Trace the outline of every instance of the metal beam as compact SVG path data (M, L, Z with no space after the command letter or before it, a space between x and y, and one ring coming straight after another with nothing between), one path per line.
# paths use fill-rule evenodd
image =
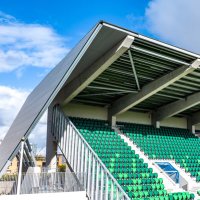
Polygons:
M131 52L129 49L128 52L131 64L133 72L133 74L135 78L136 84L139 91L140 89L140 87L137 75L134 63Z
M18 176L17 191L17 195L21 194L20 193L21 186L22 174L22 166L23 160L24 150L24 146L25 140L24 137L21 141L21 147L20 158L19 169Z
M57 102L58 100L61 104L65 104L69 102L84 89L95 79L104 71L114 62L124 53L130 48L135 38L131 36L127 36L124 40L120 42L102 56L93 64L86 70L84 71L77 77L63 88L62 89L59 94L58 97Z
M95 86L90 86L92 85L86 87L90 89L104 90L113 91L124 92L127 93L125 92L130 93L137 93L137 91L129 90L120 89L116 88L107 87Z
M182 66L166 75L165 75L150 83L146 85L136 94L129 94L125 96L122 97L114 102L109 109L108 114L108 116L114 116L124 112L135 106L143 101L148 98L165 88L176 81L190 73L199 67L200 63L200 59L196 59L190 66Z
M82 94L77 97L87 97L96 96L100 96L109 95L107 96L111 95L114 95L119 94L130 93L128 92L119 92L115 91L117 92L110 92L96 93Z
M155 119L156 121L160 121L166 118L170 117L188 109L199 104L200 104L200 92L196 92L198 93L195 93L186 97L186 98L173 102L167 105L161 107L157 109L157 111L155 113Z
M140 47L137 47L133 45L130 47L136 51L141 52L145 54L153 56L158 58L161 59L175 63L179 64L184 65L190 66L190 63L185 62L171 57L167 56L164 55L159 53L155 53L155 52L144 49Z

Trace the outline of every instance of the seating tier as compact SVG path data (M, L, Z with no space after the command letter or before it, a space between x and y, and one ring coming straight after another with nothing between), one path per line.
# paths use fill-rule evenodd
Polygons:
M78 118L70 118L76 127L92 148L97 154L102 161L114 177L122 187L131 199L162 199L192 199L194 194L184 193L180 193L168 194L163 184L163 180L157 176L159 175L153 172L152 168L149 168L147 163L144 163L144 160L129 147L127 143L124 142L119 135L112 130L107 121Z
M124 133L135 143L147 154L150 159L174 159L181 167L185 169L185 171L190 173L192 177L195 177L198 183L200 180L200 139L185 129L172 128L164 127L157 129L152 126L148 125L144 125L127 123L119 123L122 128L122 132Z

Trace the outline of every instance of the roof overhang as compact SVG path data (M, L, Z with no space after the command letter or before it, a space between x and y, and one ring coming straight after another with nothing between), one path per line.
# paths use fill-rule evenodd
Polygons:
M20 142L23 137L27 138L43 114L48 108L52 102L67 103L71 101L76 102L109 107L115 109L112 105L120 99L129 96L133 97L139 95L145 87L160 79L168 74L179 75L174 72L181 72L178 79L173 79L170 84L162 83L166 86L141 101L132 107L130 102L128 109L140 110L144 111L155 110L160 107L181 99L196 92L200 89L200 73L199 69L193 69L192 65L200 56L194 53L154 40L141 35L105 22L99 22L70 52L41 82L28 97L10 128L0 147L0 152L3 152L0 157L0 171L5 167L8 160L11 160L18 150L20 145ZM197 112L200 107L197 107ZM71 85L71 92L69 89Z
M74 102L93 105L104 106L109 108L109 115L116 115L126 111L127 110L135 110L145 112L155 112L159 107L166 106L170 103L185 99L187 96L197 92L200 88L199 86L200 82L199 63L199 55L146 37L136 33L107 23L103 23L103 28L109 34L102 41L101 45L107 44L106 45L104 53L98 53L98 57L95 53L90 57L91 59L95 55L95 61L83 66L84 65L77 65L76 70L72 76L67 82L61 92L57 95L57 99L61 104L65 104L71 101ZM131 46L118 58L112 61L109 66L103 68L103 65L98 67L104 69L98 74L94 75L97 71L94 70L93 73L87 73L90 69L95 69L94 67L101 59L127 36L133 36L134 40ZM196 103L174 113L170 116L177 115L181 116L182 112L198 104ZM115 40L115 42L111 45L111 41ZM183 113L184 116L188 114Z

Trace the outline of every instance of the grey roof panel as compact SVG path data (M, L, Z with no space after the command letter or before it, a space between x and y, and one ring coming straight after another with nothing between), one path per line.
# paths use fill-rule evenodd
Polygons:
M100 30L101 24L98 24L77 44L59 64L50 72L32 92L28 97L11 126L2 143L0 146L0 150L1 154L0 159L0 171L3 169L9 159L12 159L12 155L16 150L19 146L20 142L23 137L27 137L36 124L39 120L41 116L45 111L51 103L53 99L57 94L59 90L64 84L66 80L69 76L72 70L72 65L77 60L79 55L81 58L81 52L91 41L96 33Z

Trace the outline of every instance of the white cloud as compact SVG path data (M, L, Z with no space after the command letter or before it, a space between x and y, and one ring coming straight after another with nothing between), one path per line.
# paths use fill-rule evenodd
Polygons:
M13 121L21 107L29 93L29 91L22 90L0 85L0 140L3 139ZM46 124L47 114L45 113L38 124L32 132L29 138L31 143L37 144L38 150L39 150L45 146L46 138Z
M30 24L24 23L17 21L14 17L1 12L0 13L0 72L7 72L23 67L31 66L38 67L50 68L55 66L66 54L70 50L66 46L66 42L67 38L64 38L57 34L53 28L46 26L38 24Z
M200 0L190 0L192 1L184 0L175 0L177 1L171 0L151 0L146 10L146 14L145 16L148 30L163 40L187 49L193 51L200 53L200 36L199 38L200 32L200 14L199 10L200 6Z
M69 50L66 46L66 39L57 34L54 29L50 27L37 24L28 24L20 22L12 16L11 16L0 11L0 72L10 72L15 70L17 78L20 78L23 74L24 69L29 66L47 68L43 71L48 71L52 67L53 67L66 55ZM0 140L3 139L13 121L24 102L30 91L28 91L21 89L11 88L6 86L0 85ZM31 142L37 144L38 150L42 150L43 153L46 140L46 113L42 118L31 134L29 138Z
M137 16L132 13L131 14L127 14L126 17L126 18L128 22L129 24L130 22L130 28L137 32L141 32L142 30L146 29L145 18L144 16Z
M0 86L0 138L3 138L16 115L26 98L28 94L28 92L23 90L19 90L12 88L11 88L4 86Z

